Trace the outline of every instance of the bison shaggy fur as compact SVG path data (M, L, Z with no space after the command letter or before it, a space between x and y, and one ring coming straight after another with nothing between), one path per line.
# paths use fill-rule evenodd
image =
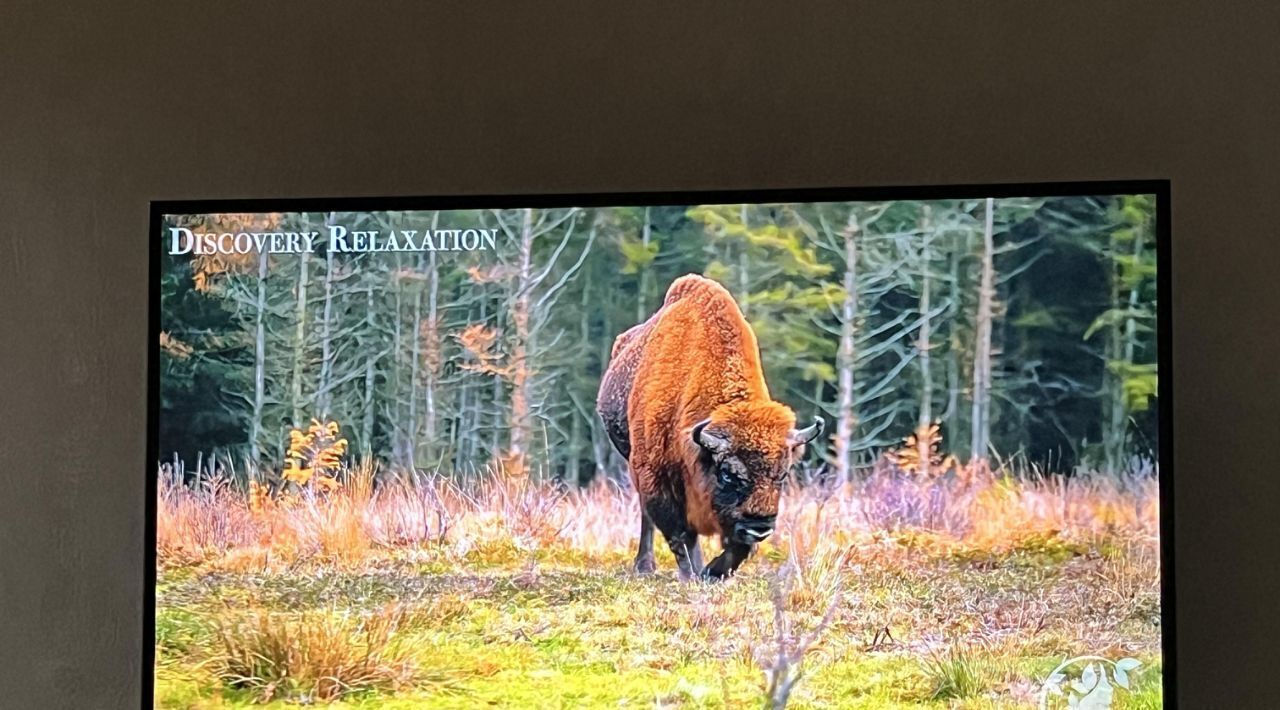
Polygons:
M635 564L639 572L654 571L653 541L655 526L663 535L677 559L680 576L718 579L730 575L773 530L781 486L794 460L822 429L822 419L799 431L793 410L769 397L756 338L731 295L719 284L697 275L686 275L672 283L660 308L649 319L618 336L598 396L597 409L610 439L629 464L632 479L642 504L641 537ZM724 551L703 570L698 540L700 536L719 536Z

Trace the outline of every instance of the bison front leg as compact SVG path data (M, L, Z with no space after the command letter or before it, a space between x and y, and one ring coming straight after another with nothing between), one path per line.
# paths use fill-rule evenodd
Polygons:
M696 578L702 563L697 534L688 524L683 507L679 502L664 498L655 498L645 503L645 513L654 526L661 531L677 561L679 579L686 581ZM640 564L637 556L637 569Z
M681 581L689 581L697 578L702 561L697 534L690 528L686 527L682 530L672 535L664 535L676 559L678 570L678 576Z
M693 543L689 550L689 563L692 571L695 575L703 568L704 564L698 537L696 532L691 531Z
M635 571L640 574L652 574L656 568L653 545L654 539L654 524L646 512L641 510L641 525L639 547L634 563Z
M723 551L702 572L703 578L712 581L718 581L732 575L736 570L749 556L755 546L724 539L723 544Z

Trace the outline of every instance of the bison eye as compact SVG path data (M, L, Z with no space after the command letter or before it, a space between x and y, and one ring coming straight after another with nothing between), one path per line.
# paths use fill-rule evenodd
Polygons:
M731 484L733 480L732 472L726 467L721 467L717 469L717 478L720 484L724 486L727 486Z

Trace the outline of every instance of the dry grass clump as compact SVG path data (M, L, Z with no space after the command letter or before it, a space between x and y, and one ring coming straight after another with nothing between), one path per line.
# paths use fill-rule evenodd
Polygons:
M1008 669L993 660L989 654L980 654L968 649L954 645L944 650L934 651L920 663L931 685L929 699L936 700L956 701L979 697L993 690L1007 675Z
M362 614L316 611L294 616L257 607L244 612L227 611L215 620L218 649L208 661L209 668L228 687L252 690L258 703L281 699L296 702L331 701L346 695L370 691L395 691L423 680L409 650L396 637L404 622L403 610L390 606Z
M235 489L227 479L216 478L199 480L188 486L174 480L171 476L162 476L158 486L156 551L161 564L185 565L198 563L210 558L223 557L234 550L254 546L261 534L248 507L246 495Z

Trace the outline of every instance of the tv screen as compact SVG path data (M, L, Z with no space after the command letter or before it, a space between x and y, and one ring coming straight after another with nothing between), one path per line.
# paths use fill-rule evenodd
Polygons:
M1155 708L1171 700L1167 271L1168 187L1163 182L917 188L153 203L152 290L148 604L144 702L162 707L328 704L359 707Z

